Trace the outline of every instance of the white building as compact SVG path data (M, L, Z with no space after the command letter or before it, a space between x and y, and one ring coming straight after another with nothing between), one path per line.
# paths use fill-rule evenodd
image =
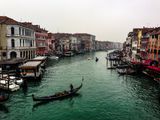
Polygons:
M75 52L78 52L80 49L80 47L81 41L77 39L79 38L72 36L70 36L71 46L71 50Z
M7 26L6 27L3 32L5 32L5 36L3 38L6 42L6 46L2 46L6 48L5 50L6 52L6 56L1 56L2 60L5 59L21 58L30 59L34 57L35 57L36 44L35 43L35 34L34 30L14 20L5 16L0 16L0 24L3 25L3 24Z

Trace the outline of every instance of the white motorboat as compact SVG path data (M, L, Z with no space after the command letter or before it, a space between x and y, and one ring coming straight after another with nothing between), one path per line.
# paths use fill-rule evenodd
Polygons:
M15 83L15 84L20 85L23 83L23 79L21 78L16 77L14 76L10 76L10 80Z
M49 59L56 60L60 59L59 58L58 56L50 56Z
M70 57L74 55L75 54L71 51L68 51L64 53L65 58L66 57Z
M8 80L7 80L3 79L5 80L0 80L0 88L6 90L12 91L16 91L20 89L20 86L11 81L9 83L9 89L8 86Z

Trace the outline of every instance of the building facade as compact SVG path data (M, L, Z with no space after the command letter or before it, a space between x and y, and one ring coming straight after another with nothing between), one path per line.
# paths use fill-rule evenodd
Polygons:
M75 33L74 36L75 36L80 39L81 39L81 43L82 49L86 52L91 52L95 50L95 41L96 37L93 35L85 33Z
M47 45L47 51L48 55L54 55L56 53L55 44L55 38L53 33L48 33L48 38L46 43Z
M0 19L0 25L4 27L0 28L4 30L0 32L4 32L0 34L3 35L1 40L0 38L0 42L1 41L3 46L1 46L1 60L8 59L21 58L30 59L34 57L35 57L35 52L36 48L35 41L35 34L34 30L24 25L19 22L5 16L1 16Z

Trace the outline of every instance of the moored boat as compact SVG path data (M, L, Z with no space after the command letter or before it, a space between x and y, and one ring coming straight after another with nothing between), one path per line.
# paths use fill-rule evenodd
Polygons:
M43 68L41 67L42 63L41 61L30 61L24 64L19 67L21 70L21 74L22 78L29 79L27 80L32 79L38 79L36 80L40 79L43 72Z
M64 56L66 57L70 57L74 55L75 54L71 51L66 51L68 52L64 52Z
M58 60L60 58L57 56L49 56L49 59L54 60Z
M9 99L9 95L7 94L1 93L0 96L0 102L3 102L8 100Z
M39 97L35 97L33 94L32 97L33 101L39 101L44 102L56 100L59 100L74 96L81 88L83 84L81 83L82 84L78 87L71 90L65 91L64 92L56 93L54 95Z
M159 68L155 66L146 66L145 70L143 70L143 72L144 74L158 82L160 82L160 68Z
M127 74L125 75L130 75L135 73L135 71L132 67L131 69L131 66L127 65L119 65L121 66L117 66L117 71L119 74L123 75Z
M23 79L19 77L11 76L10 77L10 81L14 82L15 84L19 85L23 84Z

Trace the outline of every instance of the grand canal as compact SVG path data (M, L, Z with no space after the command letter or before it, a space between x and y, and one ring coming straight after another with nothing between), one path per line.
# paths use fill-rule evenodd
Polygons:
M64 58L57 62L53 61L48 61L48 66L44 75L41 82L30 82L27 93L21 90L13 93L8 101L4 104L0 106L0 120L156 120L160 119L160 105L159 100L160 92L160 88L159 84L148 78L142 75L132 76L119 76L115 70L110 70L106 69L106 62L105 58L107 53L105 52L98 52L94 53L81 55L70 58ZM44 104L39 105L32 101L31 95L34 94L40 96L53 94L53 93L64 90L69 89L70 82L75 86L73 87L79 86L82 81L82 76L84 77L83 86L81 90L79 91L79 95L72 98L67 99L59 101L55 101ZM95 57L99 57L99 61L96 64ZM87 60L90 56L91 60Z

